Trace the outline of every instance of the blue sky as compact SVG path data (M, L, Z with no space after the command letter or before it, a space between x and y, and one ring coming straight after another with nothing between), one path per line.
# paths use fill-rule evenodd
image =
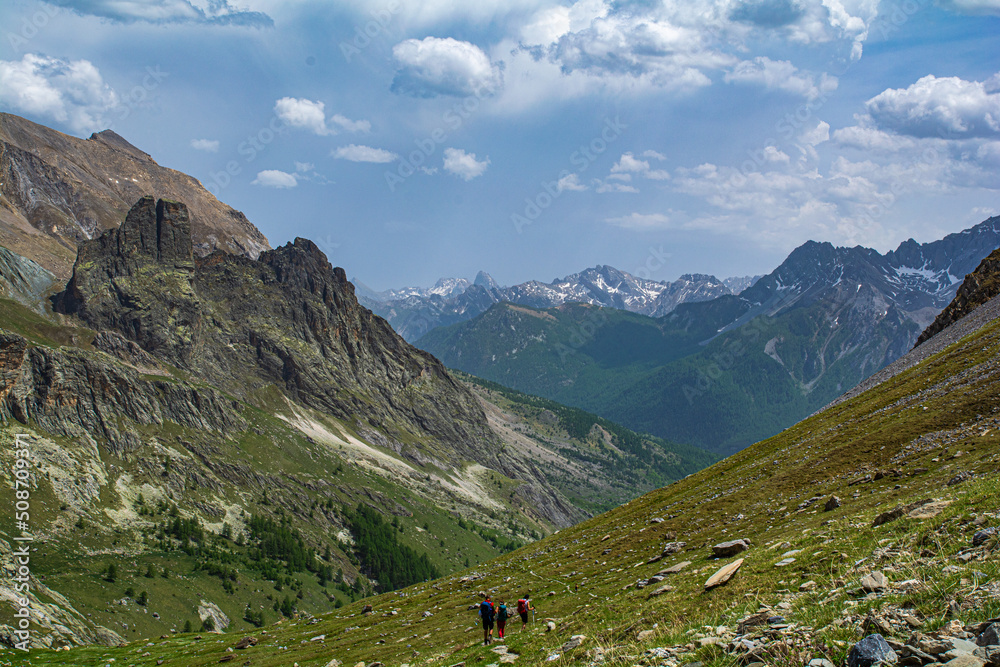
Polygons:
M1000 0L710 0L449 1L361 0L333 3L263 0L61 0L46 3L8 0L0 10L0 108L79 136L110 127L161 163L197 177L223 201L243 211L278 246L300 235L315 240L335 264L374 289L431 284L440 276L470 277L483 268L503 284L560 277L601 263L664 281L692 271L726 276L770 272L792 248L809 239L888 250L909 237L925 242L972 225L1000 211Z

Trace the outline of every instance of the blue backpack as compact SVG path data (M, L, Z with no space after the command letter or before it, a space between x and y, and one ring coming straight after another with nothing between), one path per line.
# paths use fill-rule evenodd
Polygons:
M492 605L489 601L483 601L480 605L479 614L485 622L492 622L494 617L494 611Z

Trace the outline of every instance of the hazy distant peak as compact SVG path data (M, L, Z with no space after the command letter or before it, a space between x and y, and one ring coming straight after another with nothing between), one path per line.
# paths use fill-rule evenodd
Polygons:
M477 286L484 287L490 289L499 289L499 285L490 274L480 270L475 277L473 284Z

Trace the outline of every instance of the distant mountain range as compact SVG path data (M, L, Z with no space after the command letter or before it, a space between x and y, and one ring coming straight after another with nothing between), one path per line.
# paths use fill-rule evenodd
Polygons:
M923 245L909 239L887 255L864 247L838 248L828 243L809 242L796 249L778 268L737 295L724 294L713 299L683 303L657 318L612 309L573 304L541 309L509 304L496 305L469 322L433 330L416 342L451 367L524 391L588 410L636 429L726 454L777 432L820 408L911 349L920 333L953 298L963 278L1000 244L1000 217L991 218L972 228Z
M721 280L712 275L692 274L684 275L674 282L663 282L640 278L610 266L599 266L549 282L531 281L503 288L487 273L480 271L472 283L464 279L442 278L431 288L411 287L377 293L356 282L358 298L361 303L388 321L407 340L415 340L435 328L466 321L484 312L495 303L506 302L537 308L548 308L575 302L604 306L655 317L668 314L681 303L705 301L725 295L737 294L753 284L758 277L735 277Z

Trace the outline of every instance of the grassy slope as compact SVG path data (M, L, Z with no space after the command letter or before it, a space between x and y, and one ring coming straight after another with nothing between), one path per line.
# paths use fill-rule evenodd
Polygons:
M317 553L332 550L328 565L354 583L360 570L336 535L345 527L341 509L353 509L360 502L379 508L387 522L395 517L402 527L398 541L428 556L442 574L476 564L502 553L506 542L524 543L553 530L511 493L520 483L492 471L445 471L429 466L419 471L391 452L382 453L403 472L379 472L368 455L296 429L276 415L291 416L291 407L276 390L259 394L256 402L267 409L244 405L242 411L248 430L224 434L184 428L174 424L134 425L145 445L122 459L74 440L44 434L34 424L0 423L0 459L12 465L13 433L34 433L37 437L36 488L31 492L32 524L39 538L31 569L48 587L65 595L81 613L129 638L159 634L182 627L186 619L200 627L195 611L202 599L217 603L233 622L232 629L251 628L242 618L245 605L264 610L269 623L281 618L271 604L289 594L302 611L319 612L352 599L347 592L320 586L315 573L281 573L296 580L301 598L287 584L279 589L250 564L251 551L217 535L224 520L241 529L252 512L287 519ZM154 509L160 501L179 508L181 517L198 517L209 529L208 542L241 571L233 593L223 592L223 580L195 569L197 559L183 552L177 541L165 551L155 538L155 528L168 519L169 509ZM75 345L89 350L92 331L58 326L14 302L2 300L0 325L27 337L35 346ZM337 420L301 410L341 439L359 436ZM145 589L153 602L148 609L117 604L130 586L137 594ZM0 535L15 536L12 512L0 516ZM120 575L112 584L99 574L110 564L116 564ZM481 497L462 488L472 480L490 491ZM170 569L169 578L143 576L151 563L158 573ZM0 624L11 622L9 607L3 606ZM139 516L139 493L150 513Z
M475 569L476 581L462 581L458 575L369 600L376 613L362 617L360 602L323 617L315 624L302 620L258 633L263 643L244 654L255 665L324 665L333 657L351 665L358 660L437 665L497 658L480 645L470 606L484 589L511 600L527 587L534 591L539 618L553 618L557 630L548 634L538 622L527 632L512 631L507 645L521 656L517 664L540 664L574 633L589 635L583 646L560 656L555 665L579 664L587 650L599 646L611 650L609 664L633 664L647 646L688 645L691 655L710 665L731 664L715 647L696 648L692 641L709 626L735 623L762 605L777 607L804 634L807 626L815 636L806 657L797 653L774 659L775 664L801 664L813 654L842 660L851 642L863 637L862 622L868 610L907 606L930 630L943 623L948 602L958 602L964 621L1000 615L996 537L964 564L954 557L968 549L978 515L990 526L1000 523L995 477L1000 463L1000 323L996 322L882 386L826 411L690 477ZM103 665L110 656L125 664L216 664L238 637L185 635L119 649L73 649L73 665ZM742 569L728 585L705 593L703 583L722 563L710 558L709 544L741 536L754 541ZM872 520L879 512L927 496L953 501L939 516L926 520L905 518L873 529ZM683 559L693 563L669 581L677 589L657 598L625 585ZM878 568L895 584L914 578L919 582L915 589L892 588L884 597L857 594L859 578ZM672 538L687 542L687 550L653 565L645 562ZM825 513L820 503L801 505L812 497L839 494L844 507ZM65 654L36 651L31 664L65 664ZM801 549L793 566L774 568L783 551ZM950 487L946 483L960 472L978 473L977 479ZM799 584L811 580L819 583L815 592L798 592ZM655 630L638 642L637 631Z
M606 511L649 491L686 476L718 460L715 455L695 447L668 442L658 437L638 433L590 413L542 398L525 394L498 384L453 370L483 400L499 408L516 421L516 428L557 458L566 460L566 465L547 464L542 468L551 483L576 505L595 513Z
M440 572L447 573L494 558L512 541L523 543L553 530L513 492L520 483L484 469L465 475L432 468L418 471L390 452L386 453L406 474L378 473L365 455L291 427L279 416L292 417L292 409L276 389L259 392L241 412L249 427L243 432L223 434L188 429L170 423L134 427L147 444L123 459L66 438L45 436L32 425L0 425L1 459L10 458L13 432L35 432L46 441L32 497L32 522L43 538L31 567L49 588L66 596L80 613L130 639L180 630L186 621L201 627L195 611L203 599L217 604L232 620L231 631L252 629L243 618L244 609L262 610L268 623L282 618L271 606L289 594L302 612L322 613L353 598L332 582L323 588L311 572L281 573L295 582L281 586L254 569L250 550L211 533L207 540L240 574L233 592L224 591L222 579L197 568L199 559L182 551L178 541L165 550L155 537L155 529L171 517L159 501L178 506L182 517L197 516L217 534L226 520L238 530L252 512L287 519L319 554L331 549L330 567L355 582L359 566L336 536L345 526L341 508L352 509L360 502L380 508L388 522L395 517L403 528L397 539L403 544L428 555ZM551 470L554 484L568 492L572 502L591 512L601 511L712 462L710 454L678 447L684 457L662 450L656 439L645 439L589 415L616 438L627 434L655 452L649 473L600 471L601 478L587 485L572 476L578 468ZM0 325L27 337L34 345L90 347L93 331L57 325L20 305L4 300ZM520 409L523 435L571 453L582 466L602 452L598 436L572 437L558 427L528 416L542 408L526 406L514 392L494 393L492 399ZM204 457L258 474L256 478L229 479L200 459ZM336 435L358 437L347 425L314 413L306 413ZM128 589L149 594L150 607L118 604ZM12 516L0 516L0 534L14 535ZM114 563L120 572L115 582L107 582L99 573ZM545 408L574 415L580 412L543 401ZM183 382L187 373L165 368ZM0 624L10 622L8 611L1 611ZM227 514L205 512L206 508L223 508ZM151 564L158 576L144 577ZM77 493L80 484L94 490ZM465 490L472 479L478 486Z

